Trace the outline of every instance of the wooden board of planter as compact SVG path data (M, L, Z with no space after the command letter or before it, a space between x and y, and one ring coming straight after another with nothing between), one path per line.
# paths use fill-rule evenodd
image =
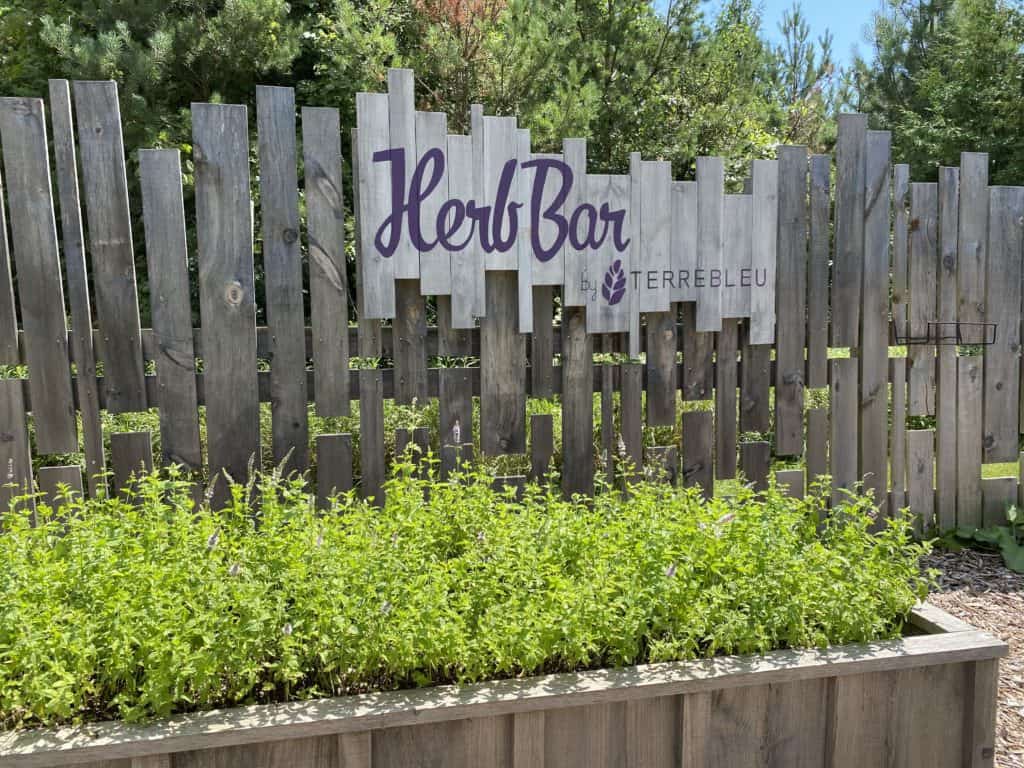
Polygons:
M782 650L759 656L734 656L475 684L379 693L277 705L254 706L179 716L147 725L103 723L80 727L8 733L0 738L0 766L47 768L68 765L110 768L360 768L507 766L511 768L630 766L712 768L727 766L940 768L992 766L999 659L1008 653L1004 643L924 604L912 614L910 634L898 640L804 651Z

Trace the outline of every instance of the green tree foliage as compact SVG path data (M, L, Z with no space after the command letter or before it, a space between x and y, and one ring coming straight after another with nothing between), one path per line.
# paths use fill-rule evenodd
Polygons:
M1022 90L1024 71L1024 11L1019 3L1005 0L889 0L884 10L875 15L873 34L873 58L855 62L860 108L870 113L877 126L893 129L893 155L910 164L915 178L934 178L937 165L958 165L961 150L990 152L992 183L1018 183L1024 173L1024 147L1019 140L1024 130L1024 103Z

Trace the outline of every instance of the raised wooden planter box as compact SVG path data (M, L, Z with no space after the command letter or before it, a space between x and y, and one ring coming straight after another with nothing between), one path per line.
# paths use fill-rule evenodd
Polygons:
M743 766L886 768L992 766L998 661L1008 650L1002 642L926 605L912 617L917 634L899 640L816 651L778 651L759 657L730 657L450 687L372 694L281 705L255 706L178 717L146 726L105 723L73 728L10 733L0 737L0 766L88 765L97 768L447 768L628 767L739 768Z

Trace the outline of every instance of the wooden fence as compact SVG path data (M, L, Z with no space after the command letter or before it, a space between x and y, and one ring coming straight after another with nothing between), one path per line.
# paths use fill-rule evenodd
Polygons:
M939 168L938 183L911 183L909 166L891 163L889 133L868 129L865 115L840 115L836 158L780 146L777 161L755 161L744 194L726 194L720 159L700 158L695 182L659 181L672 194L659 197L627 176L603 178L609 195L632 196L634 219L664 218L662 245L703 265L754 264L768 269L774 292L699 298L676 285L619 315L577 301L573 283L525 276L521 254L451 253L399 253L382 279L360 212L384 203L370 146L355 129L347 142L335 109L303 107L297 136L294 94L289 88L258 88L255 126L260 230L255 232L249 116L244 105L193 104L195 243L188 239L178 150L138 149L139 200L130 199L116 83L53 80L46 110L42 99L0 98L3 169L0 212L0 365L27 366L27 378L0 378L0 463L9 482L0 502L30 488L51 499L63 483L95 495L124 484L139 465L178 463L201 482L225 470L240 480L251 464L281 463L310 475L321 497L353 487L379 499L389 457L411 441L436 452L443 475L467 457L514 457L494 464L502 482L514 485L557 469L565 492L592 492L596 480L618 482L623 458L713 495L717 481L740 476L762 488L771 476L796 495L827 474L836 493L863 480L885 510L910 505L926 527L997 522L1017 497L1020 421L1023 187L988 187L986 154L964 153L959 168ZM395 70L389 95L360 94L360 116L391 115L390 130L447 149L447 189L478 189L481 146L529 146L529 134L474 107L472 137L448 136L443 116L394 109L411 101L412 74ZM158 456L146 431L111 433L112 414L158 413ZM144 250L152 328L141 328L135 252ZM348 285L346 207L357 212L353 234L361 285ZM562 157L586 174L585 143L567 138ZM262 258L265 325L259 325L255 253ZM429 415L397 422L386 399ZM530 398L559 399L561 418L531 404ZM198 307L192 306L189 254L198 262ZM665 174L666 164L636 159L637 173ZM133 231L132 206L141 203L143 232ZM392 299L390 314L362 309L368 294L378 311ZM343 163L352 163L352 190L344 186ZM350 424L348 432L321 430L323 425Z

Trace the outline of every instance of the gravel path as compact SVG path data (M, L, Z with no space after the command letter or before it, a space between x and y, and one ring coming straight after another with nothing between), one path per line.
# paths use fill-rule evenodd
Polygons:
M938 590L929 597L928 601L960 619L1001 638L1010 646L1009 656L1000 662L999 704L996 743L996 765L1002 768L1024 768L1024 576L1006 569L998 555L966 550L954 553L938 551L927 558L927 565L940 571Z

